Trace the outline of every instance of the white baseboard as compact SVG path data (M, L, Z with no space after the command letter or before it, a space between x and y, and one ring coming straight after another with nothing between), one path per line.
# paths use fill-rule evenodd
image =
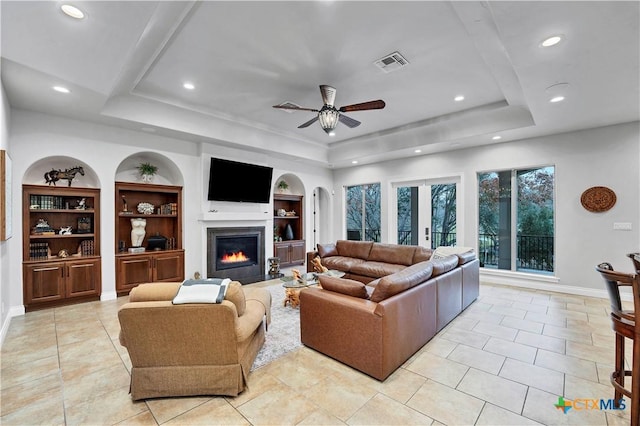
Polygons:
M480 281L485 284L510 286L524 288L562 293L581 296L605 299L609 298L606 289L597 289L582 287L559 284L559 278L551 276L538 276L535 274L530 274L507 271L485 270L481 269L480 274ZM621 291L621 299L627 301L633 301L631 293L625 291Z
M100 297L100 301L104 301L113 300L117 299L117 293L115 292L103 292Z
M20 316L25 314L25 309L23 305L19 306L10 308L7 316L4 321L0 330L0 349L3 344L11 322L11 319L16 316Z

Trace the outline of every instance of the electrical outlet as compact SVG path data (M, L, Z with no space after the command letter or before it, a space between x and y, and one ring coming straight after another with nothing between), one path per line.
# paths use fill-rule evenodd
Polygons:
M615 222L613 225L613 229L616 230L632 230L632 224L627 222Z

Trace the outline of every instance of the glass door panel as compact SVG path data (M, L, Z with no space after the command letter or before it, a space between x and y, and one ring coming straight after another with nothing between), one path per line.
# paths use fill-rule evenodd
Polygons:
M397 215L396 220L397 232L396 243L406 245L420 245L433 248L442 245L455 245L457 241L456 236L457 232L456 183L435 184L431 185L425 182L418 185L408 186L396 186Z

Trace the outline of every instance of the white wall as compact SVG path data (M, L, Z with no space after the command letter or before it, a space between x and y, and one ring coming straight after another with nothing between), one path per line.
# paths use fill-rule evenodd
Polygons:
M278 176L287 173L295 174L302 181L304 193L309 194L315 186L331 187L331 171L262 154L258 154L212 145L195 143L101 125L19 110L11 110L11 129L9 141L14 165L14 179L13 198L14 206L21 206L21 187L23 183L44 184L44 181L24 181L26 172L31 165L41 159L56 156L72 157L90 166L98 177L101 190L101 238L102 274L102 299L115 298L115 268L114 213L120 206L114 205L114 181L118 173L118 166L127 158L141 151L155 153L165 157L176 165L182 174L183 184L183 234L185 253L185 274L190 277L196 271L204 273L206 269L206 251L202 251L207 238L204 234L202 218L213 206L206 198L206 185L209 169L209 157L215 156L274 167L274 185ZM2 260L18 266L11 269L7 297L7 303L18 311L22 308L22 242L20 231L22 227L21 208L15 208L13 214L14 229L19 231L9 242L8 254ZM254 209L260 205L241 206L236 203L226 203L231 214L245 208ZM260 208L268 212L266 216L272 220L272 206L266 205ZM306 235L312 235L311 221L305 221ZM306 211L310 211L311 196L305 197ZM30 179L43 174L29 173L25 178ZM272 225L266 229L271 233L266 242L272 241ZM267 244L267 256L272 248L272 244ZM73 184L82 186L81 177ZM309 250L312 243L308 241Z
M537 166L551 164L556 166L556 273L559 287L601 289L602 285L593 268L599 261L611 261L616 268L628 270L631 264L624 254L640 250L640 172L637 164L640 157L639 123L633 123L432 155L332 171L272 155L255 153L209 144L199 144L36 113L9 109L3 92L2 115L2 144L11 154L13 161L13 206L21 206L21 184L26 170L36 161L52 156L73 157L91 166L100 180L102 213L101 230L102 275L103 299L115 294L114 221L114 182L118 167L124 159L141 151L158 153L174 162L183 175L185 271L189 277L195 271L205 272L203 219L211 209L221 207L205 200L209 158L213 156L274 167L274 186L281 175L292 174L300 179L305 200L305 233L308 249L312 248L313 223L311 217L314 187L327 188L327 217L332 222L329 235L323 235L323 241L343 238L343 186L371 182L381 182L383 190L383 229L388 229L386 200L389 183L397 180L459 175L462 181L464 227L458 244L476 246L477 221L476 172L481 171ZM3 325L7 323L7 310L13 314L22 308L21 208L13 208L14 237L0 245L0 296L7 307L2 315ZM594 185L608 186L616 192L619 201L610 212L597 214L586 212L579 203L580 193ZM613 231L613 222L632 222L634 231ZM259 205L256 212L270 219L272 206ZM246 207L222 206L237 212ZM273 231L267 218L268 233ZM268 243L267 256L272 248Z
M639 122L625 124L450 152L338 170L334 174L334 216L339 219L344 211L343 186L380 181L383 191L387 190L389 182L409 178L428 178L461 173L464 204L457 207L463 209L464 227L458 241L459 245L477 247L477 172L548 165L556 166L556 274L558 287L565 286L590 289L603 289L603 284L593 268L600 262L609 260L617 269L631 271L631 262L624 254L640 250L639 230L640 226L640 169L638 162L640 151L640 139ZM580 198L583 191L591 186L607 186L617 193L617 204L606 213L591 213L582 208ZM613 222L632 222L633 231L613 231ZM382 229L388 229L388 210L384 202L389 194L383 194ZM343 224L337 219L333 231L337 238L344 238Z
M0 346L3 341L10 321L9 315L10 297L10 282L11 260L9 254L9 243L5 241L0 241L0 339ZM0 94L1 98L0 109L0 149L6 150L10 154L9 147L10 109L9 105L2 82L0 80ZM15 236L10 240L16 240Z

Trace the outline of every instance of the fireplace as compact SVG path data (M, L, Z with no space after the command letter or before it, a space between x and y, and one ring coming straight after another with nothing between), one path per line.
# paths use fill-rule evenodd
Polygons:
M265 227L229 227L225 228L207 228L207 278L229 278L245 284L264 280L265 274Z

